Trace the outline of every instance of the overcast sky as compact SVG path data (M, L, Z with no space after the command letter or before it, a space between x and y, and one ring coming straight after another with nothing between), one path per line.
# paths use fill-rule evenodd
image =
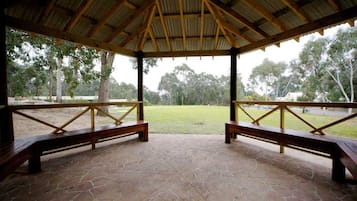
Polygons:
M159 59L158 63L158 67L152 68L148 74L144 76L144 85L150 88L150 90L157 91L158 85L162 76L168 72L172 72L175 66L179 66L185 63L197 73L204 72L219 76L222 75L229 75L230 71L230 60L229 56L218 56L214 57L205 57L169 58ZM317 32L300 38L300 42L296 42L295 40L291 40L281 43L280 48L276 46L269 46L264 50L266 51L258 50L243 54L237 59L237 67L243 78L243 82L246 84L250 74L253 68L261 63L266 58L275 62L285 62L287 63L292 60L298 58L298 55L304 45L309 39L321 37ZM137 71L132 69L132 64L130 61L130 57L120 55L116 55L114 62L114 71L112 75L119 83L122 82L131 83L137 86ZM349 26L345 24L334 28L326 29L324 33L325 36L333 36L339 28L345 28Z

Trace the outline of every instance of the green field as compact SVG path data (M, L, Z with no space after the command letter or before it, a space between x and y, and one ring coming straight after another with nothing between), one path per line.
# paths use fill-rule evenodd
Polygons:
M145 106L144 110L145 112L145 118L149 123L151 133L173 134L177 133L192 134L224 134L224 123L229 120L229 106ZM332 135L348 137L357 139L357 118L353 119L336 126L330 128L326 130L326 133ZM299 113L302 117L317 127L321 126L338 119L338 117L321 115L303 114ZM302 122L298 119L290 114L286 112L286 128L289 128L299 130L309 131L309 128ZM275 112L262 121L261 124L268 125L279 126L279 112ZM249 108L246 109L252 116L256 118L265 113L268 110ZM239 112L239 121L249 121L248 117L241 112Z

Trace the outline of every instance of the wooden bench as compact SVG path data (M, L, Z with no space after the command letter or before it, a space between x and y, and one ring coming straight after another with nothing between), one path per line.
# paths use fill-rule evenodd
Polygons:
M44 154L52 153L51 151L59 151L84 145L92 144L92 147L95 148L95 143L108 139L112 139L114 137L120 137L135 134L139 134L139 139L142 141L148 141L148 123L144 121L136 121L132 122L125 122L119 125L115 125L96 127L93 131L91 128L65 132L60 134L49 134L17 139L14 142L6 144L0 144L0 151L1 155L0 162L0 181L12 172L27 160L29 160L29 164L28 169L30 173L33 173L41 171L41 162L40 157Z
M331 136L319 135L288 129L282 129L273 127L256 125L250 123L229 121L225 125L225 142L230 144L232 136L237 135L237 134L270 142L293 148L302 150L321 155L322 152L332 159L332 179L336 181L345 181L345 168L347 168L351 173L354 179L357 180L357 141L344 139Z

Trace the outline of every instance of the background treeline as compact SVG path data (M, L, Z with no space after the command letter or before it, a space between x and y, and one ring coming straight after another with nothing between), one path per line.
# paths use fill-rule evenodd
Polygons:
M253 69L247 83L243 84L240 73L237 76L237 98L241 100L275 100L279 97L284 97L290 92L301 92L302 96L297 100L304 101L343 102L355 102L357 79L357 28L348 28L350 29L339 30L334 37L323 37L312 39L305 44L298 58L288 63L271 61L267 59ZM109 98L135 100L137 96L137 88L133 84L119 83L111 76L112 66L108 66L100 71L94 70L94 66L99 64L100 57L103 65L103 58L96 50L63 41L59 42L53 39L43 38L12 30L7 30L11 33L7 35L8 73L9 86L8 91L9 96L43 96L58 95L97 96L100 91L100 83L106 76L109 84ZM157 91L152 91L144 86L144 97L146 102L154 104L198 105L205 104L224 105L229 104L229 76L216 76L206 73L197 73L185 63L180 66L176 66L172 71L162 75ZM145 72L156 65L156 59L145 59Z

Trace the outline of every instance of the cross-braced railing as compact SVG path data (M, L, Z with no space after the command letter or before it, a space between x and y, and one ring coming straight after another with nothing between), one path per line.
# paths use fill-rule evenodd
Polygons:
M95 121L96 111L101 114L112 119L115 125L120 125L126 117L136 109L136 120L140 120L140 111L139 107L142 102L138 101L131 101L127 102L119 102L97 103L85 103L63 104L52 104L30 105L13 105L7 106L12 113L17 114L34 121L54 129L52 133L56 134L68 131L65 128L79 118L88 112L90 112L90 121L91 129L94 130L95 128ZM59 109L62 108L86 108L71 118L66 122L59 126L54 125L54 124L42 119L30 115L23 112L23 110L28 110L51 109ZM118 117L116 117L102 109L107 106L117 106L119 107L124 106L129 106L127 111Z
M236 115L236 121L239 122L239 111L242 111L251 121L251 123L258 125L260 124L261 120L269 116L276 111L279 111L279 124L282 129L286 128L285 112L287 112L291 114L302 122L309 127L312 134L316 134L325 135L326 133L325 129L335 126L353 118L357 117L357 112L353 112L353 110L349 113L346 112L346 116L338 118L324 125L316 126L310 121L304 118L292 109L292 107L299 107L303 108L307 107L324 108L357 108L357 103L328 103L306 102L277 102L255 101L234 101L235 105ZM250 114L242 105L255 105L259 106L263 105L272 107L265 113L257 118Z

